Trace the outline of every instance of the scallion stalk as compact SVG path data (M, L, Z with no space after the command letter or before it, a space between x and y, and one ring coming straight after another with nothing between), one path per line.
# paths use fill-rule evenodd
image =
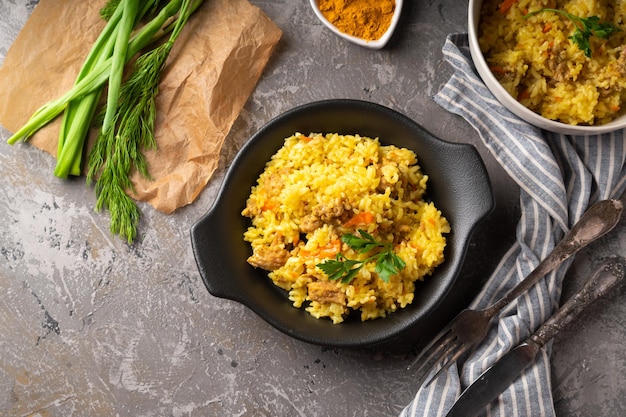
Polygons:
M41 106L21 128L6 141L10 144L28 140L31 136L64 112L59 138L55 175L64 179L71 175L80 176L83 148L104 88L108 81L106 102L99 134L88 160L87 182L96 181L95 188L97 197L96 209L107 208L111 213L111 231L127 239L129 243L135 239L139 213L135 203L125 192L133 188L130 179L131 170L135 169L145 176L150 176L142 152L146 148L155 146L153 132L156 115L155 99L162 69L175 41L190 15L199 7L204 0L170 0L161 8L162 0L111 0L100 12L108 21L83 64L73 87L60 97ZM138 54L135 71L129 78L128 83L123 83L125 65ZM134 34L133 30L141 18L149 14L155 15ZM157 40L169 33L168 41L153 48ZM139 54L145 48L149 48L147 52Z
M58 140L57 161L54 173L57 177L66 178L70 175L78 176L81 172L81 166L84 143L86 138L102 92L103 85L88 94L69 102L64 112ZM122 9L116 7L109 18L107 23L97 39L78 74L76 82L80 81L98 66L103 64L111 55L116 39L115 33L119 28L118 23L121 16Z
M8 139L7 143L12 144L27 140L35 133L53 120L63 112L70 101L90 93L107 83L108 76L113 61L110 57L101 64L97 66L59 98L45 104L33 113L30 119ZM154 18L139 30L129 43L126 58L127 62L145 47L149 45L154 41L153 37L158 34L159 30L167 23L170 18L178 13L182 0L171 0Z

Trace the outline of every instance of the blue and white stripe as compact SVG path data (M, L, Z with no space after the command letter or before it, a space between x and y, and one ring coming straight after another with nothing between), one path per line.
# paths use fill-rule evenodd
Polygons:
M451 34L446 40L443 50L444 58L455 68L455 73L434 99L443 108L462 117L475 128L484 144L520 188L521 215L517 228L516 240L470 307L483 308L493 303L533 270L591 204L602 199L619 197L626 188L626 143L623 131L593 136L572 136L544 131L529 125L503 107L489 91L475 72L470 56L467 34ZM439 417L445 414L464 388L509 350L529 336L558 308L563 278L571 260L541 281L502 313L484 341L464 362L452 367L425 388L420 388L412 401L401 413L401 417ZM550 343L531 367L482 414L491 417L538 417L555 415L550 384Z

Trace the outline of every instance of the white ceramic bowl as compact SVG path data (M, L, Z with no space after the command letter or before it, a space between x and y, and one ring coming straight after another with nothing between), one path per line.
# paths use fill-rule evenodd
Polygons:
M621 129L626 127L626 115L621 116L607 124L592 126L579 126L571 125L551 120L543 117L527 108L510 95L502 86L490 70L484 57L480 50L478 39L478 30L480 11L482 0L469 0L468 21L469 45L472 58L478 73L488 88L501 103L517 116L531 124L540 128L550 131L572 135L588 135L605 133Z
M365 40L361 38L352 36L340 31L340 30L324 17L318 6L318 0L310 0L310 4L318 19L328 28L337 35L355 44L372 49L381 49L386 45L396 29L400 16L403 4L403 0L395 0L396 5L394 13L389 27L382 37L376 40Z

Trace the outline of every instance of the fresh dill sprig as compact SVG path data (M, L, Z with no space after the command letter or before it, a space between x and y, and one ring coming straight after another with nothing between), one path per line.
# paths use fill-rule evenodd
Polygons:
M606 39L613 33L622 30L611 22L600 22L599 16L592 16L585 18L574 15L559 9L547 8L542 9L529 13L524 17L527 18L543 12L550 12L559 14L566 17L573 23L576 28L573 34L568 38L583 51L586 57L591 57L592 53L590 41L589 40L591 36L595 36L599 38Z
M119 98L112 114L108 106L105 110L103 126L89 155L89 169L87 175L88 184L95 180L96 210L107 208L111 215L110 226L112 233L125 237L129 243L135 239L137 226L139 219L139 211L134 201L126 194L124 190L134 190L130 177L133 170L137 170L143 177L150 178L147 164L143 154L144 150L157 147L154 137L154 128L156 117L156 98L163 68L175 42L192 12L191 0L183 0L178 18L172 31L166 42L138 57L129 79L120 87Z
M341 240L351 248L359 253L367 253L374 250L380 250L364 260L350 260L340 253L336 255L335 259L328 259L317 265L327 275L330 280L341 280L342 283L350 283L355 277L358 272L366 263L376 261L375 271L384 282L388 282L391 276L399 273L406 265L404 261L397 255L393 251L393 247L391 243L378 242L375 238L363 230L358 229L359 236L348 234L342 236Z
M106 21L109 21L116 11L121 0L110 0L100 9L99 13L101 18Z
M100 16L107 22L92 47L72 87L61 96L43 105L33 113L26 123L6 141L11 144L26 140L63 113L59 137L55 175L60 178L82 175L82 158L88 133L96 117L102 126L89 157L87 183L95 182L95 191L97 195L96 209L108 208L111 213L110 230L131 242L135 239L139 213L136 203L125 193L134 189L129 176L134 169L149 179L148 168L142 150L156 147L153 132L156 116L155 99L162 69L175 41L191 14L199 8L204 0L109 0L100 11ZM134 75L129 76L129 82L121 82L126 78L124 72L126 65L137 55ZM96 109L106 86L105 112L97 117ZM168 37L167 41L159 46L154 46Z

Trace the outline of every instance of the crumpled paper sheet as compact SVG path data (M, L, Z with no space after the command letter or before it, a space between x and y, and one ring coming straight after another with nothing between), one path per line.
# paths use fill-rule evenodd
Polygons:
M261 75L283 32L259 9L245 0L206 0L189 21L177 41L164 70L157 102L158 112L155 133L158 150L145 152L153 180L146 180L136 173L132 178L136 193L129 192L130 196L140 201L146 201L159 211L169 213L194 201L207 184L217 167L221 148L225 138ZM0 70L0 123L11 132L18 130L40 106L59 97L72 86L85 57L104 25L98 13L105 1L41 0L11 47ZM29 143L56 157L60 117L30 138ZM96 134L92 130L91 141Z

